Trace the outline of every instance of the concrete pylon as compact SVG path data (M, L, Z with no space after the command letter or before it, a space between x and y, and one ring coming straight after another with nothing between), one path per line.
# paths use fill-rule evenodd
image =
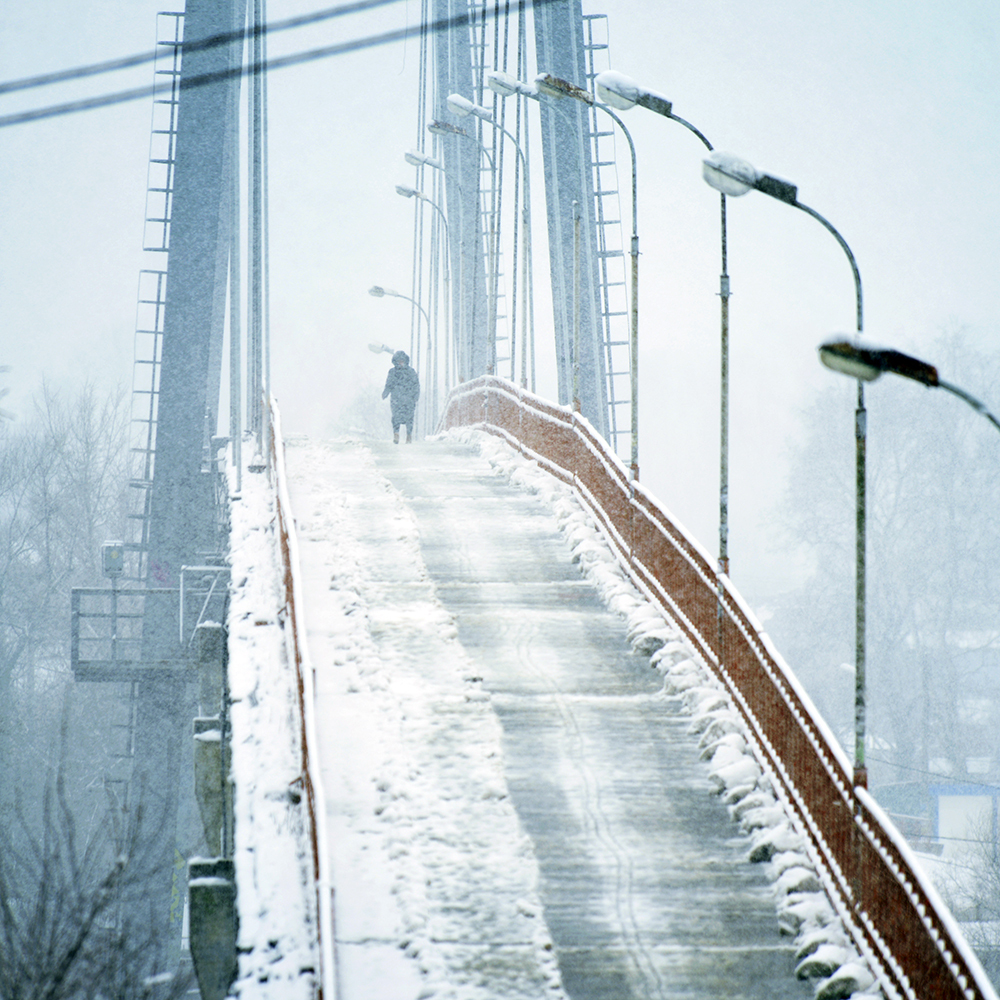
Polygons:
M236 948L237 933L235 869L232 859L215 858L211 859L192 859L189 865L189 906L190 950L201 994L202 1000L224 1000L238 971Z

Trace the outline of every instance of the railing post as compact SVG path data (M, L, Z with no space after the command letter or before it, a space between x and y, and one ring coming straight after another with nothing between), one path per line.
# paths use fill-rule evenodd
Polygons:
M227 743L228 739L228 716L226 700L225 670L226 636L224 626L205 622L195 629L195 661L199 676L200 689L199 698L201 715L194 719L194 750L195 794L208 848L216 856L228 855L232 840L232 792L228 777Z

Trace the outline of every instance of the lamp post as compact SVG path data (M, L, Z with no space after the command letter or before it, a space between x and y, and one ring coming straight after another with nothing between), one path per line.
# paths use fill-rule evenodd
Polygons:
M427 203L437 211L440 216L445 227L446 237L448 234L448 228L447 219L442 209L430 198L421 191L402 185L396 185L395 190L400 196L408 198L416 198Z
M818 348L821 362L830 369L857 379L859 383L874 381L886 372L918 382L927 387L942 388L961 399L1000 430L1000 421L986 406L983 402L959 387L940 378L935 366L890 348L865 347L844 339L827 341Z
M501 98L505 98L516 95L527 97L537 101L541 98L538 88L533 85L522 82L502 71L493 70L487 72L485 78L488 87ZM525 265L525 280L523 284L529 291L528 312L528 323L530 327L530 340L532 383L531 387L533 392L535 387L534 320L533 295L533 279L531 269ZM527 206L530 195L530 179L528 175L527 157L523 157L525 180L525 191L526 213L531 216ZM525 374L527 363L525 356L525 340L522 336L522 386L526 387ZM524 260L530 259L531 249L530 241ZM522 330L529 329L522 323Z
M730 281L727 269L727 241L726 194L720 191L721 268L720 279L721 327L720 338L720 453L719 528L719 572L729 575L728 536L729 391L729 311ZM618 72L607 70L598 74L595 79L596 94L606 104L619 110L627 110L638 105L679 123L695 135L709 151L713 151L713 146L703 133L690 123L672 112L672 102L658 93L643 88L630 78Z
M489 343L488 356L489 373L492 374L495 366L495 351L497 312L496 291L496 271L497 265L495 247L495 238L496 222L493 211L490 211L490 231L487 244L488 264L488 339ZM477 144L490 164L492 189L496 192L496 168L494 160L484 145L474 136L457 126L438 120L429 123L427 127L431 134L463 137Z
M865 761L865 615L866 611L865 570L866 540L866 419L863 382L860 377L857 381L857 404L855 416L856 529L855 658L855 745L853 782L856 787L867 788L867 771ZM847 256L855 282L856 331L859 336L863 330L863 305L861 279L855 258L849 246L833 225L816 211L797 200L797 186L773 176L760 173L749 163L730 154L717 151L703 161L703 177L710 186L728 196L741 196L755 189L802 211L817 220L832 234Z
M428 166L444 171L444 164L435 158L416 150L409 150L404 155L405 161L411 165L416 166Z
M430 327L430 322L428 314L421 304L411 297L387 288L375 285L369 289L369 295L380 298L385 296L396 297L403 299L410 302L420 310L428 324L428 330Z
M452 333L452 344L449 351L446 344L445 357L445 384L450 387L451 371L451 359L453 352L457 352L457 347L464 324L463 298L459 296L458 307L455 316L456 330L450 331L449 321L451 304L450 295L451 244L450 231L445 215L435 203L444 223L448 249L445 254L445 294L446 310L445 329ZM406 162L414 166L427 166L447 174L445 164L437 159L417 150L410 150L403 155ZM459 288L461 287L464 270L464 257L459 253ZM458 369L457 356L454 358L454 366L456 373ZM461 213L462 204L459 200L459 209ZM461 184L457 185L461 193Z
M402 185L395 185L395 191L401 196L407 198L415 198L428 204L438 212L447 230L447 221L443 212L435 202L419 190ZM430 320L426 311L421 308L422 312L427 320L427 336L429 351L433 336ZM415 344L416 352L414 356L414 366L417 366L419 359L419 326L415 340L411 339L411 344ZM425 399L424 411L426 412L426 405L427 393ZM430 370L430 364L427 369Z
M528 331L528 315L532 316L533 324L533 303L529 306L528 301L530 293L529 278L530 272L531 234L530 181L526 157L514 135L496 121L491 111L458 94L451 94L447 99L447 104L452 112L460 117L474 115L495 128L510 140L514 147L520 160L524 181L524 198L522 214L522 243L522 343L526 346ZM526 387L526 354L522 347L522 387ZM511 352L512 376L513 381L513 371L514 353L513 348ZM516 233L514 271L516 276ZM533 328L532 330L532 357L533 355ZM512 311L516 314L516 307Z
M639 240L637 230L637 177L635 149L630 133L618 115L607 105L599 101L587 91L570 82L543 72L534 80L536 91L553 97L571 97L589 106L599 108L609 115L620 127L628 143L631 157L632 198L631 276L630 331L631 442L630 476L634 481L639 479L638 445L638 272Z
M432 331L428 321L428 342L431 355L427 367L430 392L425 394L429 402L432 420L436 420L437 408L437 355L438 329ZM450 234L447 217L439 205L430 198L418 190L401 185L396 185L396 192L404 197L417 199L427 203L439 214L444 229L446 246L450 248ZM443 280L445 309L444 326L447 335L449 329L450 281L450 264L449 253L446 249L444 256L445 264ZM410 151L404 154L406 162L444 168L439 162L417 151ZM447 363L448 353L447 345L445 349L446 369L445 377L447 385L448 380Z

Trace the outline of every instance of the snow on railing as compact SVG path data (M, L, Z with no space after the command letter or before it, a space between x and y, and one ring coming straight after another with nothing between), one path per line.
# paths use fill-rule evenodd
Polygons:
M684 632L708 668L723 682L745 719L757 758L779 795L797 817L832 900L861 953L869 959L889 997L997 1000L995 991L956 922L911 856L900 834L864 789L854 789L850 763L832 733L727 576L717 573L708 554L647 490L629 479L625 466L583 416L567 407L554 405L504 379L486 376L456 386L446 403L441 430L469 425L498 435L564 482L571 484L603 529L622 566L639 589Z
M332 917L332 891L325 830L326 809L318 761L310 751L319 746L315 721L314 677L306 639L298 542L288 494L280 413L274 400L269 400L270 455L272 462L285 596L298 691L302 750L301 773L304 793L310 818L312 857L317 899L318 944L321 964L319 1000L337 1000Z

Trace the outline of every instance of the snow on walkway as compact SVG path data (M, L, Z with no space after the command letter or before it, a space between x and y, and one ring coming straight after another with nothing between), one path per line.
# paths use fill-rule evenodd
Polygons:
M407 1000L432 997L467 1000L563 996L537 891L537 865L508 795L503 772L500 726L473 665L458 641L454 622L439 602L423 564L415 520L397 494L376 471L370 452L357 444L300 442L286 441L287 468L300 545L308 640L316 673L317 713L335 896L335 929L341 1000Z
M448 441L404 446L287 440L286 463L300 546L333 871L340 1000L477 1000L530 997L806 997L813 991L794 978L791 939L778 937L779 923L798 939L796 961L813 964L840 997L872 983L843 936L790 827L746 749L732 708L674 630L627 583L569 491L493 439L465 431ZM746 864L751 849L773 858L774 897L760 866ZM745 830L734 827L713 790L713 783ZM540 495L510 489L508 478ZM477 439L493 466L469 445Z

